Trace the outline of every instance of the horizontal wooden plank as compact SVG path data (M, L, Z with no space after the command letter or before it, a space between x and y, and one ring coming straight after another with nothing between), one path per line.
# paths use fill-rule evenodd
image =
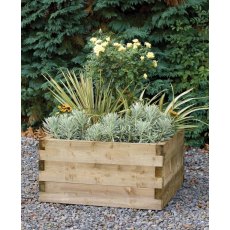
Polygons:
M148 197L154 199L154 194L155 190L154 189L144 188L139 188L123 186L119 186L97 185L80 184L66 183L52 182L46 181L48 182L42 182L45 183L45 190L42 192L53 193L74 193L79 196L83 196L87 195L106 197L111 197L111 198L115 196L118 197L118 196L125 197Z
M77 194L71 193L50 193L40 192L40 194L39 201L46 202L62 203L75 204L89 205L102 206L117 207L126 208L147 209L161 210L162 206L162 202L160 200L156 200L151 198L138 198L116 197L112 197L112 198L93 196L92 195L86 196L78 196Z
M87 164L79 163L59 162L45 161L45 170L39 172L39 180L42 181L66 182L73 183L96 184L106 185L125 186L130 186L144 188L162 188L162 178L155 178L155 167L145 166L125 166L119 165Z
M149 148L148 150L142 149L144 150L129 148L131 149L114 148L116 149L110 148L92 148L89 146L80 145L76 147L71 147L61 146L63 147L51 146L48 147L44 150L39 151L40 156L40 160L73 162L86 163L114 164L121 165L136 165L151 166L155 166L159 167L163 166L163 156L155 156L155 148L152 149L152 153Z
M163 156L156 156L156 144L148 143L128 143L106 142L101 142L69 140L46 139L41 141L42 143L41 145L46 147L39 151L41 161L42 160L63 161L72 162L99 163L108 164L131 165L157 166L160 167L163 165Z
M39 146L41 146L41 149L50 145L64 145L77 146L82 144L86 146L91 146L89 145L96 146L109 146L109 147L113 146L113 148L116 148L122 146L122 148L129 148L130 146L133 147L138 147L149 146L151 149L153 146L162 145L166 145L164 144L168 142L167 141L163 142L153 143L139 143L121 142L109 142L95 141L77 140L68 140L62 139L48 138L44 138L39 140Z
M159 143L160 144L148 143L136 143L114 142L107 142L85 141L74 140L52 139L43 139L45 140L40 140L40 146L43 146L42 150L43 149L66 149L64 150L73 149L78 149L82 151L83 153L94 152L98 151L99 152L109 152L107 151L116 152L131 153L136 152L149 153L153 153L151 154L156 155L156 146L159 145L164 145L165 142Z

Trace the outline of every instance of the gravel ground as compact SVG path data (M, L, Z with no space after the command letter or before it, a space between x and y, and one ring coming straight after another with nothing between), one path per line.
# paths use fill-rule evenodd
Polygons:
M193 148L189 150L185 153L185 178L183 186L176 195L162 211L146 210L139 210L124 208L115 208L75 205L71 205L51 203L40 203L38 200L38 147L38 142L30 138L22 138L22 175L21 179L22 187L21 211L22 217L22 229L35 230L57 229L64 230L78 229L79 230L95 230L110 229L114 230L118 229L123 230L147 230L151 229L155 230L172 229L184 230L182 229L205 230L209 229L208 220L208 193L209 189L208 170L208 154L199 149Z

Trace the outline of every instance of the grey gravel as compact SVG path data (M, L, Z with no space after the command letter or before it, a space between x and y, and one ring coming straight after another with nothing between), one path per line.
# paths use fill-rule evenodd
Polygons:
M58 229L63 230L103 230L107 229L120 230L166 230L170 229L177 230L189 229L196 230L205 230L209 229L209 222L208 212L209 208L208 193L209 189L208 170L208 161L209 157L207 153L197 148L192 148L185 152L185 177L183 186L165 208L161 211L147 210L142 210L123 208L114 208L78 205L74 205L51 203L42 203L38 201L38 143L35 139L22 137L21 141L22 149L21 192L22 197L21 202L21 215L22 225L21 229L36 230Z

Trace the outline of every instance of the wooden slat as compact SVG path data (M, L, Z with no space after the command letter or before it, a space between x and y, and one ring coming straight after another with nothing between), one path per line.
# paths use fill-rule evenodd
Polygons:
M173 154L173 157L166 162L165 163L162 169L163 169L163 175L162 173L163 178L163 182L164 186L166 186L173 176L180 170L183 165L183 155L180 153L176 153L178 154Z
M75 204L92 205L99 206L120 207L128 208L145 209L151 209L160 210L162 202L160 200L156 200L151 198L140 198L116 197L108 198L104 197L92 196L79 196L73 193L48 193L40 192L39 202L40 201L47 202L62 203Z
M172 198L183 182L183 150L184 132L178 132L175 136L168 141L156 144L132 143L121 143L59 140L55 139L45 139L40 142L40 162L44 162L45 167L41 167L42 171L39 172L40 191L40 201L51 202L115 207L136 208L161 210L168 202Z
M39 150L40 160L59 161L89 163L111 164L128 165L158 166L159 167L163 166L163 156L156 156L156 144L149 144L127 143L96 142L78 141L57 140L53 139L43 141L45 144L45 150Z
M165 144L162 151L163 153L165 163L167 161L175 155L178 154L183 154L184 150L183 148L184 144L184 132L182 131L180 131L172 138L167 142Z
M183 167L184 151L183 145L184 143L184 132L178 132L175 137L165 144L164 149L165 153L164 160L164 165L162 168L163 185L166 186L169 182L179 170Z
M57 162L45 161L45 171L40 171L39 178L40 181L68 182L71 183L97 184L106 185L127 186L131 186L143 188L162 188L162 178L155 178L155 168L147 166L129 166L113 165L91 164L76 163L62 162Z
M151 146L164 145L169 141L154 143L136 143L118 142L107 142L95 141L77 140L67 140L63 139L47 138L43 138L38 141L42 144L39 145L45 146L54 145L52 144L61 145L65 144L64 145L78 146L82 144L87 146L91 145L98 146L107 146L115 148L122 146L122 148L129 148L130 146L145 147L145 149L148 145L151 149L153 147Z
M117 197L131 197L129 196L136 197L148 197L154 199L154 189L145 188L141 188L122 186L95 185L79 184L67 183L51 182L47 181L49 182L44 182L45 184L45 188L44 192L51 193L74 193L79 196L85 196L93 195L91 196L112 197L110 198Z
M63 148L56 148L48 149L44 150L40 150L39 152L41 160L56 161L74 162L85 163L96 163L105 164L128 165L133 165L152 166L156 166L160 167L163 166L163 156L156 156L150 152L144 152L146 153L131 151L127 152L116 150L107 149L88 152L82 151L82 148L76 149L71 148L63 150Z
M163 202L162 206L165 207L167 204L176 193L178 189L182 186L183 182L183 166L174 176L168 184L164 189L163 195L162 198L162 202Z

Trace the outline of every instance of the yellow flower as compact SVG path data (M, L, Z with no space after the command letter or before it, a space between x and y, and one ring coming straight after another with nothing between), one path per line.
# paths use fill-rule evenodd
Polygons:
M100 52L104 52L105 50L105 49L102 45L98 45L98 43L94 48L94 54L95 52L96 56L99 56Z
M153 65L156 69L157 65L157 61L155 60L153 60Z
M106 41L109 42L110 41L110 37L106 37Z
M113 46L118 47L122 45L120 44L116 42L117 43L113 43Z
M95 37L93 37L89 40L93 43L95 43L97 40L97 38Z
M147 75L148 74L144 73L143 78L146 79L147 79Z
M100 39L96 41L95 44L98 44L102 42L102 40Z
M140 40L136 39L131 40L134 42L132 43L135 43L140 42L138 41Z
M102 45L101 46L105 47L106 46L108 45L108 42L104 42L100 44Z
M133 47L131 46L134 44L130 43L127 43L127 48Z
M137 46L141 46L141 43L140 42L136 42L135 45Z
M64 113L65 112L71 112L72 110L72 108L67 104L63 104L59 106L58 105L58 109L61 110L59 111Z
M118 51L125 51L127 49L125 47L121 46L118 48Z
M141 56L140 59L142 62L144 60L144 56Z
M151 48L151 44L147 42L144 43L147 48Z
M66 110L67 112L71 112L73 110L71 109L73 108L70 107L66 108Z
M135 42L133 45L133 49L137 49L138 47Z
M146 58L153 59L155 57L153 52L148 52L146 56L148 57Z

